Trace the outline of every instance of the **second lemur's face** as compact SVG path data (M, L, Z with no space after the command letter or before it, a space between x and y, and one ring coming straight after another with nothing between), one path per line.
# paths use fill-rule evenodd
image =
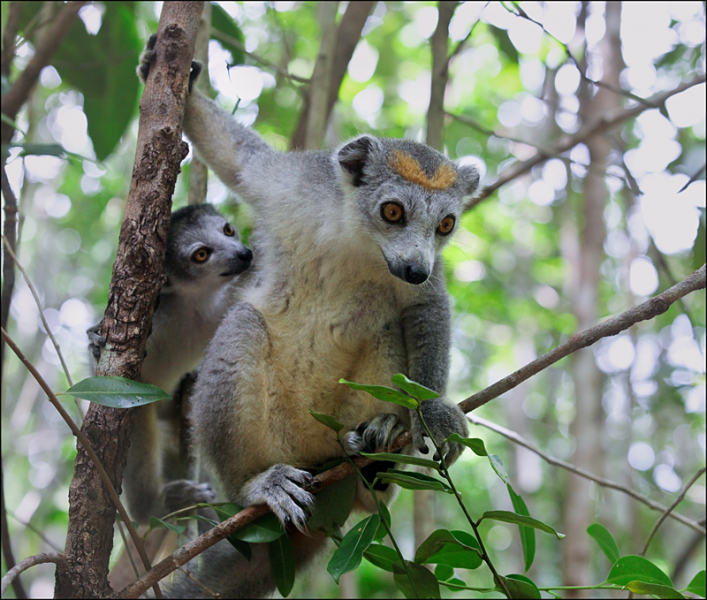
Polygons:
M472 194L478 185L478 172L472 167L457 167L440 153L424 145L406 140L380 139L365 136L346 145L339 151L338 159L347 177L344 186L350 186L350 196L355 200L357 221L363 226L362 234L369 236L379 248L391 274L410 284L418 285L427 281L432 274L438 254L456 230L463 210L463 198Z
M171 220L165 264L165 271L170 287L183 289L194 287L196 291L207 291L203 288L214 289L226 285L249 268L252 260L252 251L241 243L239 234L227 220L210 205L200 205L183 208L174 213Z

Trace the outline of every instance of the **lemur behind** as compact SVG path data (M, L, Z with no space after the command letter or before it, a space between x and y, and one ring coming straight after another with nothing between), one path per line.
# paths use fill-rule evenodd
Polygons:
M299 567L325 545L322 534L295 532L306 527L306 512L314 498L300 486L311 479L308 470L341 453L334 434L311 417L308 409L332 415L345 426L344 445L350 454L374 449L392 441L403 429L412 429L414 448L427 452L417 414L338 384L340 377L367 384L390 385L391 376L400 371L444 396L449 373L450 309L439 255L462 215L464 198L477 189L479 177L475 167L458 167L430 147L409 141L362 136L333 151L279 153L196 90L187 99L184 130L203 160L254 209L258 262L248 284L238 292L241 301L228 311L209 346L194 390L193 407L198 447L227 500L244 505L266 502L291 532ZM194 575L209 589L226 597L260 597L275 590L266 547L254 544L252 562L246 562L224 540L203 554ZM453 433L467 435L465 417L457 407L442 398L422 403L424 417L438 443ZM190 580L182 579L169 592L175 597L203 597L204 591ZM445 445L446 459L452 463L463 449L454 443ZM370 508L373 502L359 485L358 502Z
M207 346L232 300L232 285L235 278L250 267L252 252L241 243L237 232L211 204L186 206L174 212L171 217L164 267L167 280L160 292L159 303L152 320L152 332L147 342L146 355L141 371L141 380L174 394L183 376L192 371L200 364ZM150 516L162 517L171 510L197 502L213 500L213 493L208 485L201 485L186 481L180 451L180 407L172 400L138 407L123 483L123 488L131 517L141 523L148 523ZM91 350L97 361L105 340L99 336L97 326L90 329Z

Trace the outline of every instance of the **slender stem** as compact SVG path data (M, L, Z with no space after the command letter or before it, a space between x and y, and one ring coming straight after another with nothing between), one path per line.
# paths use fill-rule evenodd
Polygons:
M495 569L490 558L483 544L481 536L479 532L477 523L470 516L461 498L461 493L457 490L449 473L449 469L446 463L443 451L435 439L423 418L421 408L422 402L419 403L416 409L419 418L428 436L435 447L443 473L453 491L455 497L469 523L474 531L481 550L481 558L488 566L492 573L494 580L503 591L507 598L511 598L511 595L504 582Z
M403 567L410 581L412 587L417 597L421 597L416 587L414 580L404 557L380 508L380 502L371 484L366 479L353 460L346 453L340 440L338 440L340 445L344 451L344 455L346 459L352 466L371 494L375 504L378 513L389 537L401 561Z

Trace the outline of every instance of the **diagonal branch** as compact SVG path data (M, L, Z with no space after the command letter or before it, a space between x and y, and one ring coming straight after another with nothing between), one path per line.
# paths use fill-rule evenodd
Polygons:
M574 335L551 351L528 364L507 377L462 401L459 405L465 413L472 411L503 394L561 359L578 350L590 346L603 337L613 336L639 322L650 319L667 311L670 306L679 299L694 291L706 288L706 268L704 264L700 269L684 280L661 294L621 314L580 333Z
M666 507L643 496L631 488L598 476L578 467L547 454L512 430L507 429L495 423L472 414L466 416L473 424L482 426L496 432L517 444L533 452L550 464L565 469L594 482L601 486L622 492L644 504L653 510L665 512ZM693 520L671 511L670 516L703 535L707 535L705 527Z
M681 84L672 90L657 94L644 103L631 108L623 109L612 115L603 116L581 128L577 134L565 138L551 149L552 154L560 154L567 151L594 136L604 133L631 118L635 117L650 108L661 106L669 98L684 91L707 81L707 76L702 75L690 81ZM529 171L535 166L551 157L540 150L536 155L525 161L518 163L502 172L496 181L482 190L479 195L467 205L467 210L472 209L498 189L510 181Z

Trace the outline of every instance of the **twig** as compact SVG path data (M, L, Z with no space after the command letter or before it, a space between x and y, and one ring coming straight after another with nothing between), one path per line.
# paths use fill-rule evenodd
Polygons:
M687 492L700 476L704 474L707 469L703 467L697 471L697 472L684 487L672 505L669 506L659 518L653 527L650 533L640 556L644 556L650 543L655 535L658 529L668 516L673 516L673 511L684 498Z
M459 405L465 413L471 412L504 393L573 352L591 345L601 338L615 335L641 321L647 320L665 312L677 300L694 291L706 288L705 264L699 270L675 286L645 302L587 330L574 335L554 349L523 367L507 377L462 401Z
M290 74L289 72L264 58L254 52L247 51L243 43L231 36L222 32L217 29L213 28L211 33L214 38L219 39L237 48L252 58L257 62L275 71L284 77L300 83L309 83L309 79Z
M703 164L697 171L695 171L688 181L678 192L679 193L683 192L688 187L697 180L700 175L704 172L707 167L707 164Z
M7 514L8 514L16 521L21 525L34 533L55 552L61 552L60 548L50 540L39 530L30 523L24 521L18 518L15 513L11 511L6 509Z
M475 28L480 21L482 13L490 3L490 0L488 0L484 6L481 10L477 19L475 23L473 23L468 34L461 40L458 43L454 49L451 53L448 58L448 63L459 54L460 54L466 44L471 37Z
M55 338L47 321L39 298L31 279L19 261L15 253L12 249L6 237L3 235L2 237L7 251L24 277L27 284L32 294L40 314L40 318L49 337L53 344L61 363L65 375L70 386L73 386L73 382L58 343ZM77 400L77 407L82 417L83 415Z
M512 14L516 16L527 20L540 27L543 32L550 37L563 48L567 56L575 66L579 72L582 79L587 82L606 89L614 93L628 98L639 103L643 104L648 108L653 108L657 107L648 100L607 82L594 80L589 78L579 62L574 56L566 43L562 42L555 36L547 31L542 23L530 17L520 6L516 5L517 12L507 9Z
M127 514L110 479L98 457L83 433L73 421L56 397L49 386L36 369L23 353L4 329L0 329L1 336L29 371L42 388L50 401L60 414L89 456L93 463L115 506L129 531L131 537L139 552L145 568L149 570L151 566L139 536L129 519Z
M707 76L701 75L690 81L681 84L672 90L657 94L648 100L650 106L642 104L631 108L623 109L612 115L604 116L585 126L575 135L569 136L562 140L551 149L552 154L559 155L594 136L605 132L629 119L638 115L653 106L660 106L669 98L707 80ZM510 181L529 171L535 166L551 157L542 152L538 152L534 157L506 169L493 184L485 187L476 198L466 205L469 211L498 189Z
M62 563L66 563L66 555L59 553L41 553L27 558L20 562L6 573L2 578L0 586L0 593L4 594L9 584L15 580L22 572L34 566L41 564L52 563L57 564Z
M547 454L515 432L470 413L467 418L473 423L487 428L498 433L517 444L535 453L550 464L560 467L592 481L603 487L611 488L626 494L656 511L666 511L665 507L643 496L634 490L621 484L608 480ZM670 513L671 517L703 535L707 535L707 530L696 521L675 513Z
M2 545L3 557L5 562L6 570L9 571L15 567L16 563L13 552L11 539L7 519L7 510L5 505L4 490L4 473L0 464L0 521L2 528L0 534L2 537L1 541ZM28 598L27 594L19 578L15 578L12 583L13 589L17 598L22 600Z
M89 2L86 1L75 1L65 4L37 45L33 56L27 65L14 82L11 91L2 96L2 112L14 121L20 108L26 101L43 68L48 64L50 59L68 33L76 18L80 8ZM8 144L12 136L12 128L2 121L1 130L1 143L4 145Z

